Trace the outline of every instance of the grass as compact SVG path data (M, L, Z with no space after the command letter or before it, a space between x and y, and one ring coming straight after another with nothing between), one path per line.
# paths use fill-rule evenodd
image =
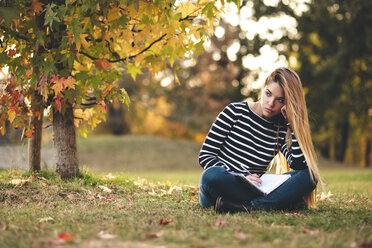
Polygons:
M271 211L267 212L259 211L246 214L224 215L216 214L212 209L206 210L200 208L197 201L197 192L191 187L179 182L183 178L182 174L171 173L153 174L151 180L125 174L101 174L84 172L82 177L63 181L48 171L42 171L38 176L14 170L0 172L0 247L49 247L62 243L68 247L152 247L156 246L177 247L245 247L248 243L254 247L367 247L372 245L371 183L372 171L350 170L340 171L325 171L324 176L333 195L320 202L317 209L294 212ZM199 173L190 173L184 183L196 185ZM57 236L68 233L73 237L64 239Z
M204 210L198 205L197 192L193 186L197 186L201 170L195 162L199 145L188 142L145 137L130 136L123 138L102 136L79 141L79 150L82 157L93 154L93 161L106 164L104 171L108 168L118 171L122 168L121 161L132 161L122 170L127 173L113 172L82 171L82 177L63 181L51 171L45 170L36 175L19 170L0 170L0 247L52 247L62 245L66 247L248 247L347 247L372 247L372 171L348 166L340 168L336 165L322 162L322 174L327 185L317 209L294 212L271 211L267 212L261 211L231 215L227 214L217 214L211 209ZM88 167L97 168L85 160ZM112 165L111 160L115 161L117 167Z

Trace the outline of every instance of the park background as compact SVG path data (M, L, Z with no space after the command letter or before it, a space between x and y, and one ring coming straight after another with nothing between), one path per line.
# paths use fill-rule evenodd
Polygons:
M168 181L196 185L202 169L197 162L198 153L206 134L219 112L230 102L250 100L257 100L260 88L266 76L278 66L292 67L301 76L308 108L313 140L320 160L320 168L325 174L326 190L320 197L323 201L323 213L335 223L321 222L318 226L312 223L320 220L313 216L304 217L305 226L302 230L302 234L315 237L317 243L330 246L334 244L350 247L366 247L371 244L371 216L364 212L371 210L372 122L372 28L368 25L372 20L372 4L368 1L313 1L267 0L263 1L242 1L239 12L236 5L230 4L215 25L214 35L204 43L205 51L196 56L176 61L178 81L173 66L153 76L145 70L134 79L130 75L123 73L119 83L128 93L132 103L128 106L118 102L108 103L106 122L102 122L84 138L78 135L78 146L79 168L88 173L126 173L131 176L157 181ZM23 131L8 128L6 136L0 136L0 169L20 168L28 170L27 138L21 139ZM46 116L43 131L41 168L54 170L56 161L53 146L51 124ZM296 212L282 217L275 213L258 219L264 223L261 230L266 230L274 222L279 225L301 225ZM208 213L207 219L211 224L211 229L224 228L238 219L230 216L215 220L212 213ZM331 210L343 204L353 205L349 211L351 228L345 230L346 220L335 221L344 213ZM230 230L240 245L253 237L242 231ZM259 237L266 244L279 238L275 236ZM150 237L138 238L135 233L129 238L142 240ZM196 239L202 247L208 244ZM166 240L170 245L179 241ZM337 232L342 234L338 243ZM197 216L204 218L202 213L197 212ZM344 235L351 230L351 237ZM329 237L329 241L324 241L323 236ZM300 244L292 241L293 247ZM355 229L361 225L361 232ZM251 225L260 225L253 221ZM343 186L340 180L346 181ZM201 240L207 237L202 235Z

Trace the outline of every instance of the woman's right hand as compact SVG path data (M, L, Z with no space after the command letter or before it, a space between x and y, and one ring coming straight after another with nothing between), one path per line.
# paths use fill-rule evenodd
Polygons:
M246 178L247 178L251 181L257 185L259 185L263 182L262 181L259 176L260 175L254 174L250 175L247 175Z

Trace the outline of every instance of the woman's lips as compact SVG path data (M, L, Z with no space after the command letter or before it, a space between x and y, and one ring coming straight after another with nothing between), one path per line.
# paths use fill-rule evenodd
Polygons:
M271 113L274 111L268 108L265 108L266 112Z

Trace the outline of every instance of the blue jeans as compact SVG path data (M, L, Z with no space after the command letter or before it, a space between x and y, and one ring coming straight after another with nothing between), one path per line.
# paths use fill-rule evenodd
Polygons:
M268 210L272 209L281 210L292 210L300 208L305 208L306 204L303 198L315 189L317 183L312 181L308 169L291 171L284 174L291 174L291 177L271 193L266 196L260 196L258 197L253 194L233 175L227 172L225 168L221 167L210 167L202 173L199 183L199 200L201 207L208 208L215 205L217 197L222 197L223 199L242 204L250 204L256 209Z

